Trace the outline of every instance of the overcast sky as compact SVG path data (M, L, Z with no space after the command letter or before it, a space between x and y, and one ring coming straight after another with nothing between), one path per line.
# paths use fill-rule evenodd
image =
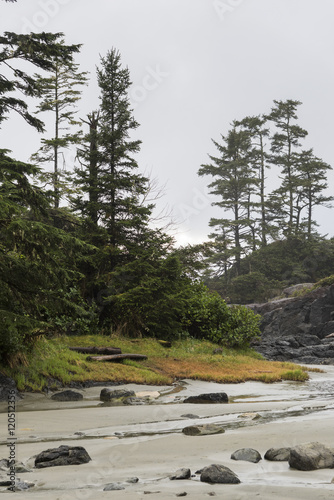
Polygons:
M67 43L83 43L78 60L81 70L90 71L91 81L84 93L79 116L83 117L98 106L98 90L96 85L95 68L102 56L113 47L119 49L123 64L129 68L133 84L131 98L135 117L140 124L136 136L143 141L141 152L137 157L141 170L158 179L160 185L165 185L165 195L161 203L170 207L179 223L177 241L182 244L207 240L209 218L222 215L210 204L215 198L207 193L208 178L198 178L197 171L207 161L208 153L216 154L211 138L219 141L221 134L226 134L232 120L271 111L273 100L297 99L304 103L299 109L299 124L310 132L304 147L313 147L316 155L334 166L333 131L334 101L334 68L333 64L334 42L334 0L201 0L85 0L18 0L16 4L0 2L0 31L31 32L64 32ZM12 149L18 159L27 160L39 147L40 136L16 117L5 122L0 134L0 146ZM322 234L333 236L333 209L318 209L316 213ZM333 194L334 175L331 171L329 192ZM268 171L268 184L275 184L274 174Z

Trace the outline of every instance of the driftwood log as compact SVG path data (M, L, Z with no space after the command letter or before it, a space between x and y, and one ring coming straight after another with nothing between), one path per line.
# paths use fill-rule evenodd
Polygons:
M107 355L97 356L90 356L86 357L87 361L99 361L116 362L121 361L125 359L139 360L143 360L147 359L147 355L137 354L124 353L124 354Z
M121 350L120 348L112 347L69 347L70 350L73 351L80 353L87 354L108 355L110 355L121 354Z

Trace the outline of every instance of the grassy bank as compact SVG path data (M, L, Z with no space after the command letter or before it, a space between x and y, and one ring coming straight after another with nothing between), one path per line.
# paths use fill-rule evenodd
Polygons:
M190 339L174 342L171 348L164 347L154 339L129 339L120 337L90 336L62 337L51 339L39 339L32 352L16 360L15 368L0 369L15 380L19 390L41 391L48 386L55 389L61 384L65 386L73 382L97 381L102 382L119 382L161 385L169 384L178 379L187 378L229 383L236 383L252 380L271 383L286 380L303 381L309 379L305 368L289 363L264 361L260 355L249 349L242 350L226 349L207 341ZM87 355L73 352L68 349L69 346L112 346L121 348L123 352L146 354L148 359L140 362L127 360L120 363L86 361ZM214 354L214 349L221 349L218 353Z

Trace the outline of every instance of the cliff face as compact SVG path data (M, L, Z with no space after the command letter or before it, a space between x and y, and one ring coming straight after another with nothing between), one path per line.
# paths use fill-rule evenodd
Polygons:
M283 361L291 361L308 364L334 364L334 285L314 290L301 297L287 298L263 304L255 304L248 306L262 316L261 329L261 341L254 344L254 348L268 359Z

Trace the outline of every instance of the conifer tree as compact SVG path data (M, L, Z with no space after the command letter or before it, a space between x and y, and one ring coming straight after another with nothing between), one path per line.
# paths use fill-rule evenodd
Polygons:
M296 212L296 227L300 228L304 222L303 230L309 239L315 234L313 228L318 225L313 217L314 208L320 205L330 207L330 202L334 201L334 197L323 193L328 187L327 175L328 171L332 169L330 165L315 156L312 150L302 151L299 157L297 166L299 183L296 194L297 201L296 205L298 209ZM307 216L301 221L302 209L306 209Z
M237 275L240 267L240 262L242 251L242 241L249 239L249 228L251 224L250 217L250 206L251 202L250 198L258 181L255 175L253 167L249 161L250 143L249 134L243 130L238 129L238 124L234 121L233 128L229 131L227 136L222 136L223 144L213 141L221 156L216 157L209 155L212 163L200 166L199 176L210 175L215 179L209 186L212 194L219 196L220 200L212 204L218 206L226 212L232 212L233 216L233 220L226 218L219 218L211 219L210 226L217 228L218 237L223 233L228 240L233 234L233 252L235 259ZM216 237L213 233L210 237Z
M3 36L0 36L0 71L6 71L6 75L0 73L0 126L10 112L14 111L23 117L26 122L40 131L44 131L44 125L42 121L31 113L26 102L22 98L19 94L31 97L40 97L39 86L34 77L20 67L20 61L24 61L31 64L34 67L47 71L51 71L55 69L55 61L63 63L70 63L73 59L73 54L79 51L80 46L76 45L67 46L62 41L63 37L63 33L44 33L18 34L11 32L5 32Z
M267 126L267 119L263 116L245 117L239 124L249 135L251 146L249 154L249 160L253 166L254 171L257 172L258 180L258 188L255 194L260 198L258 203L260 214L260 237L261 245L265 246L267 242L269 230L269 225L267 209L266 182L266 169L270 167L269 160L269 155L266 149L266 140L269 136L269 129Z
M87 72L78 72L79 66L72 61L64 63L56 59L54 62L54 69L50 72L50 76L44 77L35 74L36 81L39 91L39 96L43 100L39 103L37 113L46 112L52 112L54 117L54 131L51 139L42 138L42 145L38 152L32 155L32 159L40 165L44 163L53 165L53 173L51 174L53 189L54 205L57 209L60 203L61 167L66 168L65 160L61 161L61 154L72 145L78 144L82 136L81 131L78 127L82 123L75 119L76 110L76 106L81 96L81 91L79 87L87 83ZM48 179L49 175L45 173L44 177ZM65 44L62 39L61 44Z
M115 249L136 241L147 225L153 206L141 203L148 189L148 179L144 176L137 172L139 166L133 155L139 151L141 141L132 139L133 134L139 125L133 117L128 94L131 83L128 68L122 68L120 53L115 49L111 49L105 57L101 57L101 65L97 70L97 75L100 92L100 107L97 114L92 114L88 119L90 131L86 139L86 147L81 150L81 158L85 158L86 172L77 172L76 184L81 187L83 193L88 193L88 199L83 196L75 201L74 206L90 217L92 221L104 227L108 231L110 245Z
M281 197L283 211L287 211L288 217L286 223L286 235L289 236L296 232L295 219L295 211L299 209L295 205L295 196L298 183L298 178L297 167L299 160L301 141L307 136L308 132L299 126L296 122L298 118L297 113L297 109L301 102L293 100L281 101L273 100L275 104L267 118L272 121L278 130L272 137L271 147L272 155L271 160L272 164L280 167L282 175L282 182L280 188L276 190L275 194Z

